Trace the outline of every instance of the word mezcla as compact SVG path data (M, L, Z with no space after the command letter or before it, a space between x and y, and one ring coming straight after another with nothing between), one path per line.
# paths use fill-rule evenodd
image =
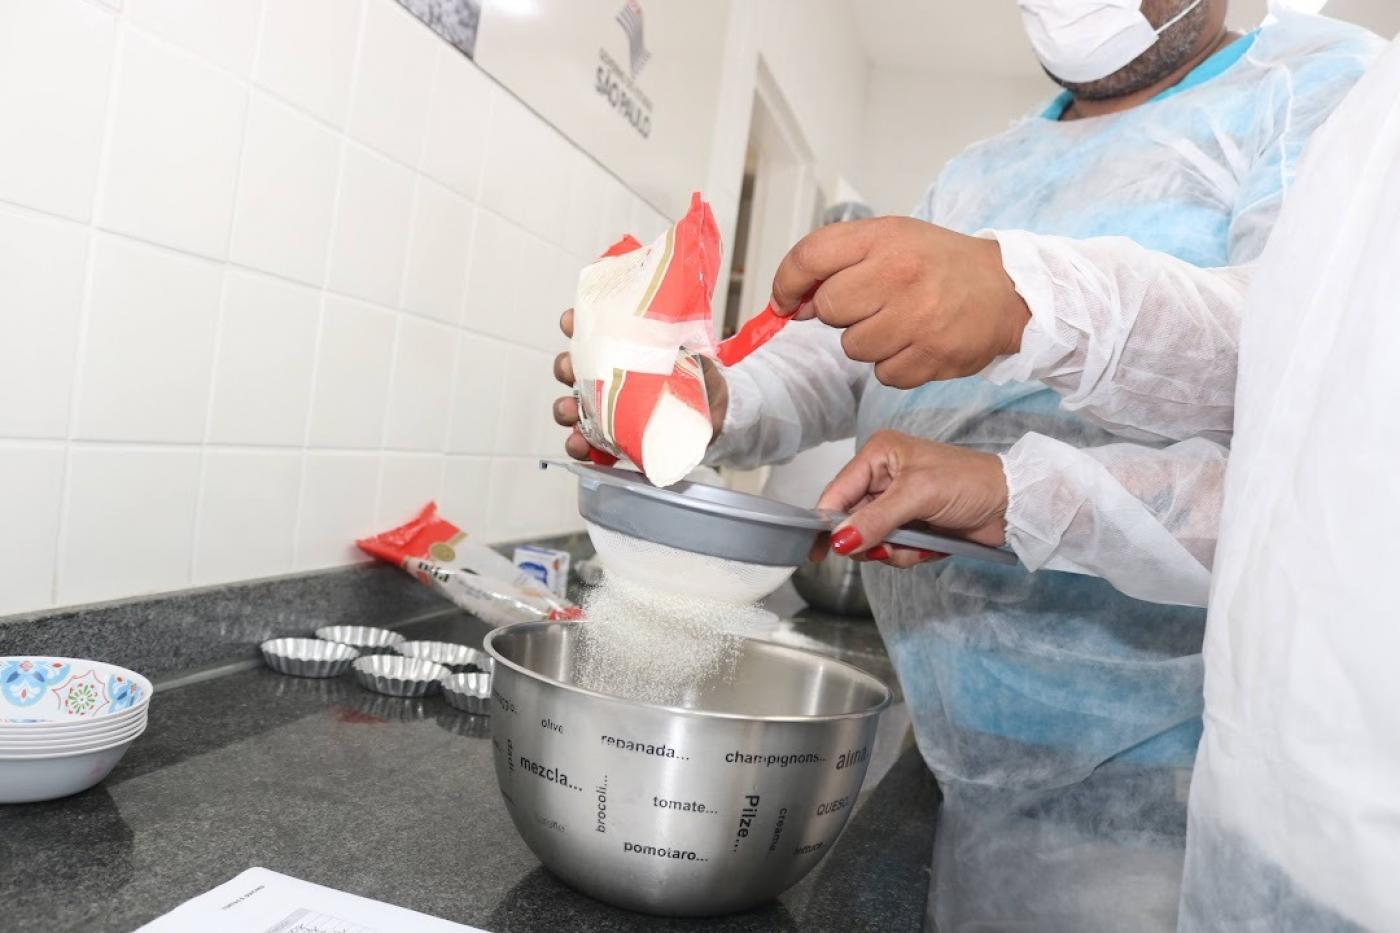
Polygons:
M547 767L520 755L518 761L522 769L544 780L566 786L570 786L567 775L559 769Z

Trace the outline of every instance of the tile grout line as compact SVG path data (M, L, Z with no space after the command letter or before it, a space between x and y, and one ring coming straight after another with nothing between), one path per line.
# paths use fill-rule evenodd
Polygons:
M238 169L232 190L229 219L225 234L224 260L222 269L219 302L216 314L208 379L203 429L199 446L196 495L185 581L192 586L196 580L200 547L203 540L201 525L205 510L210 446L220 358L227 316L232 267L229 260L238 223L238 205L246 174L246 160L254 91L250 76L257 71L261 55L261 42L267 11L266 0L260 0L252 58L249 64L249 78L242 82L244 104L236 162Z
M118 95L122 82L125 48L125 16L113 16L113 39L107 98L104 107L102 136L98 149L95 181L87 226L88 232L87 254L85 258L84 283L74 350L73 376L65 438L57 532L51 566L50 589L50 605L59 605L62 584L64 557L68 545L73 476L72 459L80 403L86 381L83 377L87 348L96 269L96 257L100 234L97 222L105 194L108 175L108 161L115 127Z
M391 354L387 403L380 435L378 474L376 480L375 518L379 521L384 508L390 436L395 415L395 405L400 374L400 349L404 340L405 314L416 319L420 316L406 311L408 284L411 277L411 263L415 248L419 247L419 224L423 208L425 184L437 184L424 170L432 116L431 108L441 66L440 56L435 55L428 84L429 98L416 148L416 164L407 166L413 175L407 235L400 251L401 266L396 298L395 334ZM456 342L458 334L454 332L454 360L449 377L449 399L455 377ZM440 454L438 484L440 490L445 466L444 454ZM418 21L409 11L400 7L400 11ZM359 93L358 80L354 92ZM368 24L368 10L364 20Z
M301 448L301 466L297 498L297 512L293 534L292 569L296 570L299 565L310 473L311 440L315 412L318 406L318 383L327 314L328 285L336 249L336 232L341 215L346 168L348 162L349 128L350 117L359 85L359 65L362 52L368 14L366 2L359 2L355 46L352 59L351 84L347 98L345 118L346 126L340 133L337 181L319 298L316 337L314 343L310 398Z

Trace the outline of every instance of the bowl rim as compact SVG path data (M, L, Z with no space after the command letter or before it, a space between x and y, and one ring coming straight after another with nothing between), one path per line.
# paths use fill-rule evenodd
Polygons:
M149 707L155 688L150 680L138 672L115 663L93 659L39 654L0 655L0 664L16 660L33 660L58 661L73 664L100 665L110 669L110 673L122 673L144 690L140 700L118 713L101 716L72 716L49 719L35 716L46 726L57 725L72 727L89 724L98 721L114 722L125 716L133 716L137 711ZM21 709L8 704L0 704L0 713ZM21 715L9 716L0 716L0 719L18 718L32 718ZM18 723L2 723L6 725L23 725Z
M382 677L416 683L423 682L440 682L443 677L451 673L450 669L445 665L425 658L411 657L394 654L371 654L360 656L352 661L351 667L354 671L373 677ZM390 662L409 662L431 666L438 669L439 673L428 673L421 676L402 674L394 674L372 669L370 667Z
M143 723L139 726L108 736L95 737L85 740L81 739L47 745L29 745L14 747L0 747L0 761L26 759L32 757L46 757L51 754L66 755L104 748L139 737L147 729L147 724Z
M141 737L138 734L107 745L46 754L0 757L0 765L11 763L19 763L41 761L51 761L79 757L117 750L121 750L124 755L128 747Z
M0 744L21 739L29 741L48 739L67 741L119 732L140 722L149 720L147 716L141 716L84 730L67 730L60 732L50 732L41 725L23 726L16 728L8 728L0 729Z
M347 660L352 661L361 655L359 649L348 643L306 636L278 636L259 643L259 650L265 655L269 654L284 659L302 661L321 661L338 662ZM303 648L312 645L327 645L333 648L351 652L350 656L314 658L304 654L292 653L295 649L285 643L290 642L300 643L295 648Z
M573 694L690 718L767 723L821 723L869 718L878 715L891 705L893 694L888 685L879 678L852 664L818 652L751 638L741 638L742 642L752 642L770 650L784 654L816 659L845 669L857 679L865 681L877 688L882 697L879 702L864 710L842 713L815 715L758 715L702 710L634 700L569 684L533 671L503 657L494 647L496 636L527 629L534 631L564 626L573 627L586 623L576 620L518 622L494 629L484 637L483 648L497 664L531 679L556 687Z
M391 647L407 640L403 634L387 627L366 625L334 624L317 627L313 634L316 639L346 645L358 649L370 647ZM388 637L382 640L358 642L331 637L328 633L339 629L363 632L385 633ZM375 634L376 639L381 636Z
M459 678L477 677L486 678L488 685L494 683L493 675L482 671L466 671L462 672L450 672L438 680L444 691L460 696L477 698L477 694L461 689L455 681Z
M480 650L464 644L433 639L405 640L391 646L393 651L400 656L416 659L433 661L445 666L449 663L470 663L472 656L484 656L484 652ZM432 651L441 648L450 649L447 653L458 655L465 655L465 659L460 661L445 662L424 654L410 654L405 650L415 646L432 646L426 650Z

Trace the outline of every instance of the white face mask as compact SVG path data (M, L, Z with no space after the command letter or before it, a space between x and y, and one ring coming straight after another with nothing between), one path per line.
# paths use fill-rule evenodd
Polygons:
M1039 59L1055 77L1070 83L1098 81L1120 70L1154 45L1162 33L1198 7L1204 0L1196 0L1160 28L1154 28L1141 11L1141 0L1017 0L1029 37Z

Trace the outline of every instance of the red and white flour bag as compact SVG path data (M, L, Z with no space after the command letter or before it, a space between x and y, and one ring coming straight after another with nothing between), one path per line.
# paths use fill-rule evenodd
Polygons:
M397 528L356 542L361 551L401 568L483 620L497 626L515 622L577 618L581 616L579 609L567 600L551 592L529 574L485 544L473 540L456 525L438 516L435 504L430 502L413 520Z
M721 248L718 229L710 207L695 193L688 214L647 247L628 235L579 274L571 351L580 408L580 430L596 449L632 461L656 486L672 486L701 463L713 433L700 355L717 355L710 305L720 266Z

